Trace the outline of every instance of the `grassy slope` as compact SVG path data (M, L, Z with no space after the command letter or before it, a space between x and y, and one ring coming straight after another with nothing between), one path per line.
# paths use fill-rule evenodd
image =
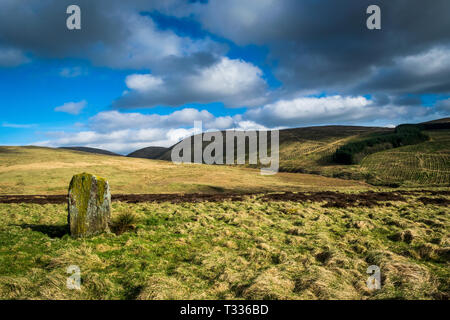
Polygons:
M346 172L353 173L359 172L357 166L347 166L334 164L331 157L337 148L348 142L363 138L369 135L392 131L392 129L381 128L363 127L327 126L325 127L318 127L294 129L286 130L286 134L280 135L280 166L282 171L293 172L306 172L317 173L329 176L340 174L344 176Z
M298 172L319 174L324 176L360 180L379 185L398 185L415 187L434 186L450 186L450 130L424 131L431 137L430 141L415 145L398 148L376 153L368 156L362 161L361 165L339 165L332 162L332 155L338 147L350 141L356 141L370 135L379 134L381 128L364 129L359 132L344 131L343 134L338 135L340 127L318 127L322 132L309 132L305 131L303 137L297 129L292 129L292 134L280 139L280 171L289 172Z
M321 126L317 127L309 127L280 130L280 172L312 173L330 177L335 176L340 176L346 178L363 179L365 175L361 174L359 166L347 166L334 164L331 160L332 155L338 147L350 141L364 138L369 135L387 132L391 132L393 129L374 127L346 126ZM159 157L159 159L170 161L171 157L171 148ZM248 167L258 167L255 165L248 165ZM204 147L209 144L205 142Z
M414 186L437 185L450 185L450 130L440 130L436 131L425 131L431 137L430 141L424 142L416 145L406 146L377 153L370 155L363 159L361 165L362 169L374 177L373 180L388 183L395 183Z
M187 165L176 165L171 162L99 155L60 149L54 149L34 147L0 147L0 194L61 194L66 193L70 180L73 175L84 171L104 177L109 181L113 193L153 193L200 192L211 193L228 191L233 192L261 192L267 190L306 190L366 189L370 188L363 183L303 174L280 173L272 176L262 176L258 170L248 168L227 166Z
M73 239L65 234L66 220L66 205L56 205L0 204L0 298L7 299L202 299L406 299L448 299L450 290L449 245L450 219L444 207L422 204L411 196L404 202L392 202L391 206L342 208L324 208L321 203L269 202L251 198L241 202L163 204L149 203L137 204L113 203L113 219L123 212L133 212L137 217L136 229L119 235L106 234L86 239ZM66 289L66 267L77 264L81 269L82 289L78 291ZM381 267L382 290L369 292L365 283L369 264Z
M376 153L369 156L359 165L340 165L332 162L332 156L337 148L351 141L356 141L369 136L392 131L392 129L373 127L341 126L323 126L280 130L280 172L310 173L324 176L366 181L370 183L384 185L398 185L419 187L426 186L448 186L450 182L450 130L426 131L433 139L416 146L409 146ZM170 149L159 158L165 160L170 160ZM430 123L448 123L449 118L431 121ZM247 167L256 167L254 164Z

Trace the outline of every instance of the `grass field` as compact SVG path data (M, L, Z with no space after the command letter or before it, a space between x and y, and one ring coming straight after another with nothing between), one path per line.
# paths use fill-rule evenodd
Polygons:
M280 166L283 171L312 173L330 177L337 177L365 181L371 184L380 185L395 185L409 187L438 186L450 186L450 130L440 130L438 131L426 131L425 133L430 136L430 140L416 145L406 146L375 153L364 158L360 165L337 165L332 162L331 157L338 147L350 141L355 141L370 133L361 134L339 139L331 134L328 138L317 141L301 141L289 142L280 145Z
M98 155L87 153L67 150L33 147L0 147L0 194L65 194L72 176L85 171L106 178L110 183L112 193L190 193L194 192L209 193L232 192L256 192L285 190L352 190L367 189L371 187L361 182L328 178L315 175L303 174L280 173L272 176L264 176L260 174L261 170L234 166L200 165L190 164L178 165L165 161Z
M321 202L264 201L255 197L242 201L227 201L212 203L152 203L130 204L119 202L113 203L113 222L126 213L135 215L134 227L121 234L105 234L86 239L72 239L66 232L66 205L0 204L0 297L6 299L448 299L450 290L449 245L449 215L446 207L430 204L424 205L412 195L403 201L394 201L374 207L325 208ZM367 269L371 264L381 267L382 289L370 292L366 287ZM66 267L77 264L81 270L82 290L66 289Z
M426 133L430 136L431 140L420 144L402 147L381 152L375 153L363 159L361 166L363 170L366 170L377 179L381 181L415 186L420 185L450 185L450 130L441 130L439 131L429 131Z

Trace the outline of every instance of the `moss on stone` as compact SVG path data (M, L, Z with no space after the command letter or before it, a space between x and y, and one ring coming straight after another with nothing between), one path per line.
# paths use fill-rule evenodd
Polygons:
M105 190L107 185L107 181L103 178L96 176L95 177L97 180L97 199L98 205L103 205Z
M92 175L87 173L83 173L73 176L70 185L70 189L76 204L78 210L77 215L76 234L84 234L86 231L86 217L88 205L90 197L90 192L92 184Z
M71 234L76 237L82 237L110 230L108 227L110 220L110 196L108 182L103 178L84 172L73 176L69 188L69 212L68 221L70 225Z

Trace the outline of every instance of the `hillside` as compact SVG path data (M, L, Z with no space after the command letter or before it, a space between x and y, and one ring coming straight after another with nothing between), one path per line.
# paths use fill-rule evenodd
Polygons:
M316 190L352 190L369 189L369 186L361 182L329 178L305 174L280 173L276 175L268 176L261 175L259 170L234 166L196 165L192 164L176 165L171 162L123 157L100 155L67 150L38 147L0 147L0 194L65 194L72 176L77 173L88 172L104 177L110 182L112 193L191 193L196 192L205 193L241 192L289 191Z
M280 161L283 167L290 160L298 160L303 163L304 157L313 153L319 153L334 150L338 146L344 143L349 139L358 137L377 132L389 132L393 129L376 127L346 126L320 126L316 127L308 127L279 130L280 156ZM174 145L165 152L157 159L171 161L171 151ZM208 145L208 143L204 143L204 147ZM225 148L224 149L224 155L226 155Z
M120 154L114 153L110 151L96 148L84 147L60 147L60 149L63 149L77 151L90 153L107 155L114 156L121 156Z
M430 121L424 122L421 124L428 124L441 123L445 123L450 124L450 117L446 117L448 118L443 118Z
M164 147L150 146L152 147L148 147L141 149L137 150L127 155L127 157L141 158L148 159L159 159L159 158L162 154L168 150L169 149Z
M433 185L442 186L448 186L450 182L449 172L450 168L449 157L449 142L450 130L446 129L449 125L450 118L444 118L420 124L427 135L431 136L430 140L414 146L407 146L374 153L363 159L360 164L350 165L336 164L333 160L333 155L337 148L347 143L361 140L366 138L393 132L391 128L348 126L331 126L311 127L280 130L280 171L284 172L316 174L328 177L336 177L357 180L362 180L376 185L397 186L403 185L410 186ZM172 146L160 155L158 159L170 161ZM426 153L420 150L433 150L434 155ZM204 141L203 148L210 144ZM255 165L247 165L247 167L258 167ZM396 174L392 175L392 170L396 170ZM397 160L399 156L405 160Z
M366 172L371 175L374 182L416 186L417 185L450 185L450 130L438 130L425 132L430 136L430 140L419 144L407 146L375 153L364 158L361 164L361 170Z

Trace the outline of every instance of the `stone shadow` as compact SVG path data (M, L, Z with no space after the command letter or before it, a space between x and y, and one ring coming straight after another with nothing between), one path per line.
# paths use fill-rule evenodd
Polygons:
M63 225L50 225L28 224L22 224L20 225L14 225L20 227L23 229L30 229L33 231L42 233L50 237L51 238L62 238L64 235L69 234L69 227L67 224Z

